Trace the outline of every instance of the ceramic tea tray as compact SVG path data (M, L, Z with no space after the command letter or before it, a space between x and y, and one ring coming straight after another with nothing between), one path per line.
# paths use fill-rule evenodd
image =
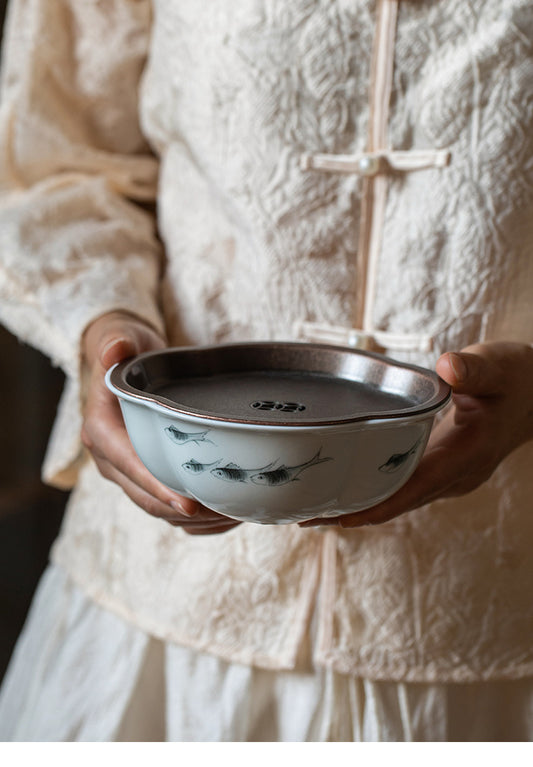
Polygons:
M431 371L397 362L376 354L327 345L298 343L267 342L172 349L147 353L120 365L111 372L110 380L116 391L179 414L243 424L290 426L319 426L377 419L405 418L440 408L449 396L449 388Z

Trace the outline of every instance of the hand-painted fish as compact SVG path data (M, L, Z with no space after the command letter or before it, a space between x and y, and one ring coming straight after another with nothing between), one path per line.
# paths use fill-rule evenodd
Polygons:
M229 482L248 482L253 474L270 469L275 463L275 461L262 468L250 469L244 469L236 464L234 463L230 463L223 467L212 469L211 474L217 478Z
M194 459L190 459L190 460L182 464L182 468L191 473L196 474L201 473L214 466L220 463L220 459L211 463L203 463L199 462Z
M320 449L317 454L311 459L305 463L296 466L290 467L283 465L271 470L264 470L251 476L251 481L255 484L271 486L271 487L283 485L293 481L297 481L300 474L304 471L312 466L332 460L330 457L320 458Z
M165 431L172 440L176 443L182 445L192 442L198 444L202 442L214 443L205 436L210 432L207 430L203 432L189 433L183 432L171 425L165 428Z
M396 471L407 461L409 457L415 453L421 441L421 437L410 450L404 453L395 453L383 464L379 468L380 471L388 473L393 473Z

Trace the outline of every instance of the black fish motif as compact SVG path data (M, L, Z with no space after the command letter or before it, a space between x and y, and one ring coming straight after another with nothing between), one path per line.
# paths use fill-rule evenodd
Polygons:
M386 473L393 473L399 469L408 459L411 456L415 453L422 439L419 439L411 449L404 453L394 453L386 462L379 466L379 470Z
M291 467L283 465L273 468L277 462L277 460L261 468L253 469L245 469L233 463L217 468L211 470L211 474L219 479L229 482L240 482L245 483L250 481L258 485L264 485L272 487L283 485L296 480L300 473L314 465L327 461L332 460L331 458L320 458L320 450L315 456L306 463Z
M182 464L182 468L191 473L196 474L204 472L208 469L220 463L220 459L209 464L199 462L194 459L190 459L190 460Z
M253 474L270 469L274 465L275 461L262 468L250 469L244 469L236 464L234 463L230 463L223 467L212 469L211 474L217 478L229 482L248 482Z
M165 428L165 431L173 442L182 445L192 442L198 444L201 442L207 442L211 444L215 444L205 436L210 432L207 430L203 432L189 433L183 432L172 425Z
M251 476L251 480L254 484L270 486L278 486L286 484L293 481L297 481L300 474L304 471L312 466L331 460L331 458L320 458L320 449L317 454L306 463L291 467L283 465L275 469L260 472Z

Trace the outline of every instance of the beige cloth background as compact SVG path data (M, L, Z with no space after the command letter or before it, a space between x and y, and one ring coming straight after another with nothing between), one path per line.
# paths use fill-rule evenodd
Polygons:
M48 480L69 486L80 477L53 557L87 595L153 636L236 662L279 670L293 668L312 619L316 614L315 665L371 679L419 682L477 682L530 677L533 673L532 445L514 453L481 489L462 499L434 504L374 530L331 533L244 525L222 537L194 541L136 509L87 465L79 442L81 383L78 339L89 321L111 308L134 309L149 322L167 329L171 343L293 337L295 322L353 325L362 180L357 174L322 174L301 169L302 152L364 152L369 115L368 88L377 9L374 1L220 3L199 15L197 0L111 0L107 3L67 0L14 0L7 26L0 115L0 319L63 367L69 378L44 470ZM531 4L522 0L425 0L400 4L394 55L393 87L388 135L392 148L449 150L449 166L390 175L371 304L373 327L397 335L425 332L432 344L430 352L385 350L396 357L432 367L439 353L475 341L503 338L531 342L533 275L533 237Z

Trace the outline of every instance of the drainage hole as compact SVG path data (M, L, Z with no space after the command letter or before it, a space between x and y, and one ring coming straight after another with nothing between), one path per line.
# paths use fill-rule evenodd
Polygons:
M276 410L283 412L301 412L306 409L304 404L293 402L286 402L272 401L258 400L251 403L251 407L257 410L270 411Z

